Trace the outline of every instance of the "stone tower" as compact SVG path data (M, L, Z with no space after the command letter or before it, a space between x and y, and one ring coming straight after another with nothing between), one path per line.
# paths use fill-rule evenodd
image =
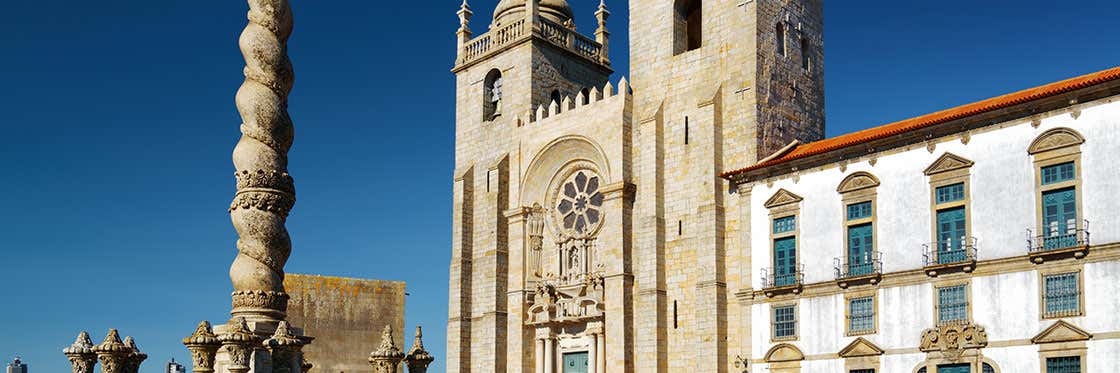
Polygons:
M816 140L823 136L823 84L822 3L818 0L630 0L633 93L626 79L610 83L608 9L602 1L594 14L599 25L589 37L575 30L571 8L564 0L501 0L486 34L473 35L469 27L472 12L465 1L459 10L458 52L454 70L457 86L453 229L448 335L448 372L572 372L612 372L729 371L737 353L750 350L748 309L735 306L736 290L749 288L749 257L743 257L735 222L743 219L735 204L727 202L730 185L717 176L731 166L752 163L794 142Z
M573 106L590 103L592 95L602 90L612 72L607 55L606 9L594 14L601 22L593 37L576 32L571 8L565 0L500 0L485 34L475 35L470 30L471 9L465 0L459 10L458 51L453 72L456 76L456 106L453 258L451 263L448 338L448 370L454 372L516 372L532 370L533 329L526 327L523 314L534 285L523 273L524 250L509 247L525 242L513 230L523 230L526 217L521 207L532 207L521 202L521 176L532 155L524 148L554 129L532 125L566 110L561 105Z

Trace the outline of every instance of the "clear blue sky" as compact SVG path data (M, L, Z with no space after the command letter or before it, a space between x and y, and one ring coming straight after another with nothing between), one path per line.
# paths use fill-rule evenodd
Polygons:
M246 3L232 0L86 1L7 1L0 15L0 233L0 323L0 356L5 362L18 353L36 373L69 371L61 351L80 330L89 330L99 342L110 326L134 337L150 357L143 371L156 372L169 357L187 362L188 353L179 343L201 318L221 322L228 318L230 284L226 273L235 253L236 236L225 211L235 189L230 154L240 134L233 96L243 78L236 38L245 24ZM425 325L428 345L438 359L432 371L443 371L450 233L453 105L452 65L458 0L418 1L295 0L296 29L289 48L298 76L290 107L297 134L290 165L300 198L288 224L295 246L287 271L408 281L408 325ZM1115 18L1120 7L1109 1L830 1L826 3L827 133L832 136L1120 64L1120 33ZM626 3L611 0L614 66L623 75L627 70ZM581 32L591 33L595 0L572 0ZM476 32L485 31L495 0L474 1Z

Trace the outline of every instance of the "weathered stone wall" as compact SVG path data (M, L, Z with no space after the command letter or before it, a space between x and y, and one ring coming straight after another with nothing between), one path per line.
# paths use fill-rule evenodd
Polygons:
M357 373L373 371L367 360L369 354L377 348L384 325L392 325L396 345L405 349L404 337L411 334L404 330L405 300L405 282L330 277L313 275L287 274L283 284L291 297L287 313L288 321L294 326L304 329L304 334L315 337L315 342L304 348L307 360L314 364L314 371L328 373Z

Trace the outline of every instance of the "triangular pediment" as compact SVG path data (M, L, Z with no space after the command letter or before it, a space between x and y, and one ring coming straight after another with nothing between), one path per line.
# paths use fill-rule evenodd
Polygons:
M1034 154L1047 151L1066 147L1079 145L1085 142L1084 137L1074 130L1067 128L1061 127L1049 130L1042 134L1031 143L1028 149L1029 154Z
M839 356L843 358L858 357L880 355L884 354L884 350L868 340L861 337L853 341L839 352Z
M776 193L769 199L768 199L764 205L766 208L770 208L801 202L803 198L795 194L784 189L781 189Z
M1066 342L1077 341L1082 341L1091 339L1093 335L1080 328L1069 323L1063 320L1059 320L1030 340L1035 344Z
M928 167L924 171L926 175L929 175L971 167L975 163L972 161L952 153L945 153Z
M786 343L782 343L774 346L767 353L764 358L766 362L771 363L778 362L797 361L804 360L804 354L794 345Z
M856 172L846 177L840 184L837 189L838 192L843 193L870 188L876 187L880 185L880 181L873 175L867 172L859 171L861 172Z

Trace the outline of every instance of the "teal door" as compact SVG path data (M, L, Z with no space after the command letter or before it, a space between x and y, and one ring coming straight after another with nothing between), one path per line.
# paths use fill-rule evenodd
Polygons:
M937 263L942 264L960 262L966 260L967 257L965 252L964 243L966 234L965 213L964 207L955 208L938 211L937 216Z
M1048 250L1075 246L1077 242L1076 232L1077 228L1076 215L1076 191L1072 188L1043 192L1043 237L1044 248Z
M567 353L563 355L563 373L588 373L588 352L580 352L578 353Z
M868 224L857 226L849 227L848 231L849 249L848 261L849 265L848 271L850 276L859 276L872 273L873 267L872 261L873 243L872 225Z
M937 373L970 373L970 365L966 364L960 364L956 365L946 365L938 366Z
M796 284L796 237L789 237L775 240L774 245L774 286L783 286Z

